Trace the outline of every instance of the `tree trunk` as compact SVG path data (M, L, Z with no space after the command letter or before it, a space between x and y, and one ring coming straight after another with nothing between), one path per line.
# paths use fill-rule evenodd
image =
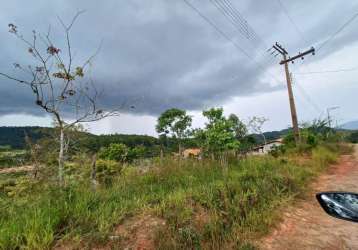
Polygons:
M178 144L179 150L178 148L179 153L178 151L179 155L179 159L183 158L182 157L182 149L180 141Z
M264 144L268 143L266 142L266 138L263 132L262 135L264 140Z
M60 147L58 159L58 175L60 185L62 186L64 181L64 146L64 129L61 125L60 127Z
M93 190L96 190L98 184L96 178L96 161L97 155L96 153L92 156L91 173L91 181Z

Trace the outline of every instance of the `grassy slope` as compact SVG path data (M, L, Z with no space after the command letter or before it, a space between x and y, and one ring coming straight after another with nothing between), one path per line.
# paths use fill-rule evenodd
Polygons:
M199 248L214 249L223 245L236 248L251 249L250 243L260 235L265 234L278 217L276 208L303 193L308 182L336 160L338 154L321 146L312 152L312 157L306 161L302 161L295 155L276 159L272 157L250 158L239 162L235 161L229 164L228 168L223 168L209 162L185 161L179 166L177 162L169 161L145 174L138 174L132 169L128 169L125 174L115 180L113 186L101 189L94 193L84 184L72 184L62 191L44 184L29 185L26 180L26 191L14 197L0 196L0 249L16 249L21 246L30 249L49 249L58 239L70 239L73 244L91 245L105 242L115 226L130 216L143 213L149 213L167 220L165 228L159 229L158 236L155 242L159 249L178 249ZM198 214L204 214L204 220L198 223Z

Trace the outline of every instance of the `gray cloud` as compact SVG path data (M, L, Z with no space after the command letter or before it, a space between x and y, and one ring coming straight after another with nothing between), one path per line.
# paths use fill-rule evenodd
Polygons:
M48 23L52 25L54 39L60 46L64 44L63 35L55 15L59 15L65 20L69 20L77 9L86 9L86 13L80 17L72 32L72 43L78 63L94 52L102 39L102 48L93 65L92 76L95 81L105 92L101 103L107 107L133 106L137 107L126 111L141 114L157 114L170 107L177 107L193 110L224 103L236 96L244 96L273 91L281 88L276 79L267 76L267 72L273 65L268 56L260 56L272 43L278 41L285 44L292 54L310 45L302 41L288 22L284 12L271 1L258 0L254 1L232 1L258 33L265 41L266 45L255 46L238 34L235 30L209 2L191 1L254 58L256 62L250 60L237 50L180 0L172 1L159 0L153 1L118 1L112 0L101 3L97 1L28 1L25 6L23 1L17 0L2 5L0 18L2 25L0 33L4 45L1 50L4 56L0 60L0 71L5 72L13 72L10 66L14 62L28 61L25 47L7 33L7 23L14 22L28 35L34 27L40 31L47 31ZM300 25L307 41L313 44L319 44L341 25L342 16L349 17L357 6L353 1L345 1L343 7L340 1L333 1L329 4L322 0L308 4L301 1L291 1L287 8L295 21ZM27 89L1 78L0 83L0 115L10 113L29 113L38 115L40 113ZM314 59L319 60L358 40L358 32L355 28L349 30L329 44L329 49ZM259 67L257 61L263 66Z

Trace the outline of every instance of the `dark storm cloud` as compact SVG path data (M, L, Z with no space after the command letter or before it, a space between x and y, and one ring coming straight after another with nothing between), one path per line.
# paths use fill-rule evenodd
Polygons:
M105 91L101 102L107 107L123 107L127 112L157 114L167 108L178 107L193 110L221 104L228 101L235 96L244 96L273 91L282 88L276 78L282 79L282 75L273 78L266 72L273 64L264 64L270 57L261 58L261 54L275 41L281 41L294 53L313 44L319 44L331 34L353 13L352 9L357 7L353 1L345 1L345 5L341 6L340 1L324 5L325 1L317 1L313 4L302 3L303 1L291 1L286 7L303 30L306 42L300 38L287 20L284 11L270 1L232 1L258 33L265 41L265 45L252 44L238 34L235 30L208 1L191 1L199 9L219 26L256 60L251 60L241 53L180 0L172 1L159 0L147 1L132 0L128 1L59 1L27 1L25 6L22 0L8 2L2 6L0 18L2 26L0 33L3 45L1 49L4 56L0 59L0 68L2 72L14 72L9 65L13 62L28 62L26 49L7 32L7 23L14 22L28 35L33 28L45 32L51 23L54 40L63 45L63 35L55 15L59 15L65 20L70 20L76 9L86 9L86 13L81 16L72 31L72 44L78 63L94 52L102 39L102 47L93 65L92 76L95 81ZM25 113L40 114L26 88L4 79L0 79L0 114L13 113ZM356 41L358 37L357 29L351 29L335 39L318 59L322 58Z

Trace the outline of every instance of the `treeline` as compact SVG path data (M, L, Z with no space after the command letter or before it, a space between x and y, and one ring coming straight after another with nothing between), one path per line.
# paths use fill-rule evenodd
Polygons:
M53 129L51 128L42 127L34 126L27 126L23 127L0 127L0 145L3 147L9 147L13 149L24 149L26 146L26 142L25 137L27 136L31 138L32 140L36 141L51 134L51 133Z
M121 134L97 135L81 132L83 137L82 145L94 151L98 150L102 147L106 147L113 143L120 143L124 144L128 147L133 148L137 146L143 146L148 149L148 155L153 154L159 154L161 145L164 145L165 152L172 152L177 150L178 144L178 139L163 135L158 138L146 135L139 135L131 134L133 135ZM35 126L31 126L15 127L8 126L4 127L0 127L0 150L19 149L24 149L27 147L26 136L28 136L34 143L42 139L48 137L54 133L54 129L52 128ZM279 131L264 132L264 134L267 140L273 140L285 135L289 132L289 128ZM192 138L184 138L182 141L184 148L193 147L199 147L198 142ZM257 134L251 134L252 137L255 144L259 144L263 143L263 139L261 135Z
M161 145L165 145L165 152L171 152L176 150L178 141L174 138L166 137L162 136L158 138L146 135L139 135L131 134L133 135L121 134L97 135L85 132L76 131L76 134L73 139L76 145L75 149L84 148L90 151L94 152L98 151L102 148L107 147L111 144L123 144L130 148L144 148L143 157L151 157L160 155ZM28 148L28 143L25 138L28 137L32 143L39 143L50 138L53 138L56 131L54 128L31 126L27 126L23 127L0 127L0 151L7 151L13 149L24 149ZM186 147L193 147L197 146L193 139L188 138L183 140L183 145Z

